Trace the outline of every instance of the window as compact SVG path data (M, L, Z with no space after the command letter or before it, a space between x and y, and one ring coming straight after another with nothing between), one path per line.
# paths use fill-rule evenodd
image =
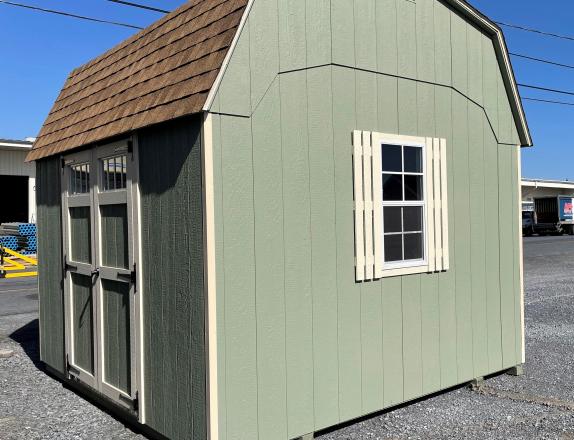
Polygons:
M424 211L425 206L424 187L424 176L423 145L411 145L381 144L383 227L383 255L384 263L391 264L422 262L425 258L424 233L425 220Z
M446 140L393 135L361 131L355 131L353 136L354 158L355 237L356 279L362 281L391 276L447 270L449 266L448 243L448 220L446 166Z
M90 188L90 163L83 163L70 166L70 188L69 195L85 194L89 192Z
M127 177L126 172L127 168L126 163L127 158L125 154L107 158L101 160L103 168L102 181L103 179L103 191L112 191L126 188L127 184Z

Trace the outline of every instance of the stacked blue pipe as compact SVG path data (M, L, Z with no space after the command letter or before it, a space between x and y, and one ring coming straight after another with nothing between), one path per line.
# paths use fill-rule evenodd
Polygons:
M36 224L30 223L4 223L0 225L0 246L28 255L35 254L37 250L37 229Z

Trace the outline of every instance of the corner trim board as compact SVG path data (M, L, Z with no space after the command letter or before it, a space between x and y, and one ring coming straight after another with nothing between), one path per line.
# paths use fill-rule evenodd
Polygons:
M522 225L522 177L521 154L521 149L519 144L517 147L517 157L518 197L518 219L515 219L518 223L519 260L520 308L521 330L521 356L522 364L526 363L525 346L525 316L524 285L524 265L523 248Z
M208 439L215 440L219 439L218 412L218 375L217 342L217 325L216 316L217 312L216 295L215 240L214 186L213 163L213 116L209 113L205 113L202 128L202 157L203 179L204 241L204 278L206 309L205 319L207 351L206 355L207 421Z

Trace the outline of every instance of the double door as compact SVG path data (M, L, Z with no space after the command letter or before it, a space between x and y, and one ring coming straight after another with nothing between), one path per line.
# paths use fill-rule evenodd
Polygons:
M136 333L138 329L136 306L136 271L134 245L134 231L137 219L134 203L133 183L135 170L133 153L128 143L124 142L77 153L65 157L63 165L63 205L66 329L66 351L69 376L90 387L130 410L137 411L138 373L139 356L136 344Z

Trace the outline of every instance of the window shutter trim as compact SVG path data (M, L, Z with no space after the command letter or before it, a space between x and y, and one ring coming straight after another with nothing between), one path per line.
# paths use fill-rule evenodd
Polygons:
M427 138L425 152L426 154L424 171L425 175L426 195L426 214L427 228L426 238L428 257L428 272L434 272L436 267L435 260L435 251L436 247L435 238L434 195L433 174L434 140L431 138Z
M447 146L446 139L440 139L440 181L442 225L442 252L443 270L447 271L450 267L449 262L449 244L448 221L449 217L448 212L447 168L446 150Z
M363 155L362 132L355 130L353 133L353 162L354 188L355 218L355 249L356 271L356 281L365 281L365 262L364 239L364 206L363 183Z
M356 281L366 281L390 276L413 273L410 268L383 270L383 226L382 183L380 179L382 172L382 157L381 142L389 136L373 132L354 130L353 135L353 169L354 191L355 246ZM424 162L425 206L425 219L427 263L422 269L430 273L449 270L448 201L447 184L446 139L430 138L415 138L400 136L397 141L408 139L425 144Z
M440 154L440 139L435 138L433 141L433 167L432 171L433 177L433 187L435 196L434 205L434 219L436 227L435 231L436 253L435 251L436 271L442 271L444 266L443 263L443 243L442 230L443 226L442 209L441 171L440 170L441 161Z
M382 150L380 137L373 133L372 136L372 151L373 193L373 212L374 226L373 230L374 238L374 279L382 278L383 274L383 222L382 199Z
M364 189L364 203L365 209L364 213L365 229L364 233L365 241L365 278L369 280L373 279L374 258L373 245L373 201L372 184L373 178L372 171L372 159L371 136L371 132L362 131L363 157L363 167Z

